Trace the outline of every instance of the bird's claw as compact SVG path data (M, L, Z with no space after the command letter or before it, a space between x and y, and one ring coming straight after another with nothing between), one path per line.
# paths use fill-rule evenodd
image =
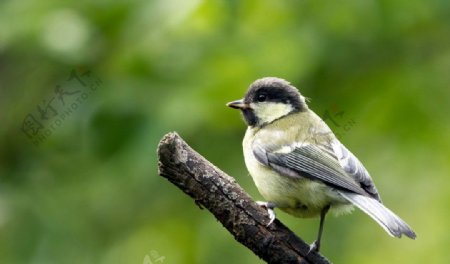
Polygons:
M269 215L269 223L265 226L270 226L272 224L276 217L274 210L275 206L273 203L269 202L267 202L257 201L256 203L260 206L266 208Z

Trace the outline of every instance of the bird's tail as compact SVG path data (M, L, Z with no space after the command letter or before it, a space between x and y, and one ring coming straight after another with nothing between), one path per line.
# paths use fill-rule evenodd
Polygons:
M415 232L398 216L378 201L372 198L364 196L359 194L346 192L340 192L343 197L363 211L375 220L381 227L392 236L400 238L403 234L412 239L416 238Z

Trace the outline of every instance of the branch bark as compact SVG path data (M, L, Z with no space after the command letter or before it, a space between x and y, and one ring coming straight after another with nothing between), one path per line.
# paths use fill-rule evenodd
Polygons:
M195 151L177 134L173 132L165 135L158 145L159 169L159 174L167 179L191 197L200 208L204 207L208 209L234 237L237 241L246 246L262 259L269 263L330 263L327 259L315 252L308 253L309 245L297 236L280 222L276 220L268 227L269 217L266 210L257 205L243 189L236 183L234 179L216 167Z

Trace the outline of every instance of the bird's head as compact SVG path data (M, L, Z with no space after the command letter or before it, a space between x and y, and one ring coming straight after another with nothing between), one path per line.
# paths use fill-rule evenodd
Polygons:
M305 99L294 86L290 85L286 80L274 77L266 77L257 80L251 84L244 98L244 99L234 101L227 104L229 107L241 110L247 125L252 127L265 125L285 116L295 112L304 111L308 109Z

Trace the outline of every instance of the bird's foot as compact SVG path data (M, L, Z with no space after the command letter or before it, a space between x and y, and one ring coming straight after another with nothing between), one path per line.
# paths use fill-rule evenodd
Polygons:
M275 208L275 204L274 204L271 202L267 202L257 201L256 203L260 206L266 208L269 215L270 220L268 224L265 226L270 226L272 224L276 217L275 213L273 209Z
M319 252L320 248L320 242L318 242L317 240L315 241L311 244L309 249L308 254L312 252Z

